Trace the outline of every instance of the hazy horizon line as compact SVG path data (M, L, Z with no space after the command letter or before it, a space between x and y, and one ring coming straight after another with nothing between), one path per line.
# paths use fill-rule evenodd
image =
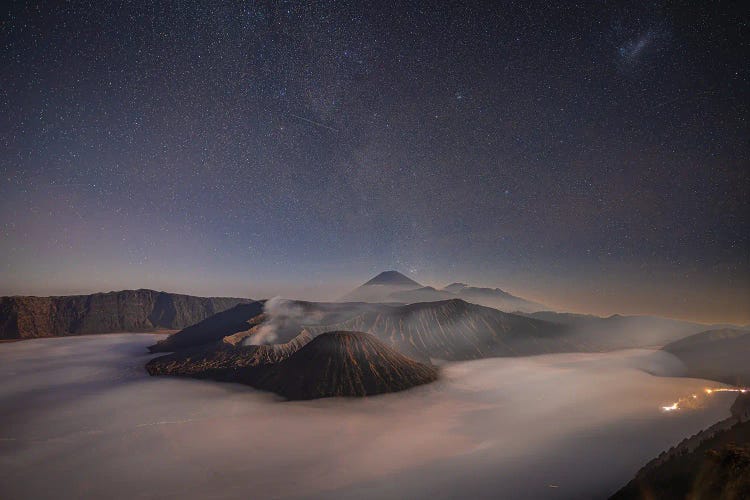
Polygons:
M364 284L364 283L342 291L334 296L317 297L274 292L266 293L217 293L192 291L183 287L169 287L165 288L152 286L122 287L105 290L100 288L86 287L66 287L65 291L53 288L45 292L22 292L0 290L0 297L36 297L41 298L75 296L114 293L126 291L148 290L156 292L207 298L236 298L260 301L277 297L289 300L330 303L341 302L348 302L340 300L346 293ZM622 310L618 312L587 310L572 308L553 307L543 299L538 299L539 303L546 307L537 312L549 312L608 318L615 316L638 317L649 317L689 322L709 326L720 326L725 325L747 328L750 324L738 321L724 319L718 320L711 320L694 317L644 311ZM469 286L484 288L498 288L508 293L508 289L498 287L482 286L469 284ZM419 283L423 287L429 286L440 290L441 286ZM520 311L512 311L508 310L503 312L514 314L527 314ZM522 296L520 298L537 302L537 299ZM502 310L496 307L477 304L486 307ZM465 283L462 279L451 283ZM472 302L457 296L456 299ZM438 301L421 301L425 302L440 302ZM312 286L303 288L317 288Z

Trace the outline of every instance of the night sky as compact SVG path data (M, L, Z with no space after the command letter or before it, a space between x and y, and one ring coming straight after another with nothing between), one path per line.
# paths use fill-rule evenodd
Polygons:
M93 2L11 2L2 6L0 100L0 294L59 294L143 287L206 295L333 297L384 269L396 269L425 284L444 285L457 280L501 288L560 309L600 313L647 313L712 321L750 322L750 63L748 15L740 2L599 2L579 6L569 2L371 2Z

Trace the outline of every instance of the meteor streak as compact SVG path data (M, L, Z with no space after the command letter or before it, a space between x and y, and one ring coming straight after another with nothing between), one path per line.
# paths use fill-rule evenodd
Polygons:
M322 128L335 132L339 132L339 130L316 121L300 116L293 114L290 113L290 116L309 123Z

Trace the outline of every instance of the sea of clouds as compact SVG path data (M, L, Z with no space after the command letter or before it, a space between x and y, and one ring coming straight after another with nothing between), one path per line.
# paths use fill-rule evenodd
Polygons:
M606 497L628 481L644 463L687 436L727 416L732 394L717 394L701 409L670 413L660 411L661 406L705 387L706 381L652 375L680 374L682 367L675 357L660 351L632 350L601 354L562 354L523 358L498 358L444 365L441 381L409 391L359 400L333 399L287 403L272 395L239 385L174 378L150 378L145 372L146 350L159 336L144 334L115 334L57 339L41 339L0 345L0 498L125 498L453 498L457 497L534 498Z

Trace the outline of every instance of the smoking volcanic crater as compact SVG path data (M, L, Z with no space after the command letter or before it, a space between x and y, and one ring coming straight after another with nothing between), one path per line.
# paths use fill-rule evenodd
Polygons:
M344 331L325 332L314 338L306 330L287 344L234 347L219 345L193 349L155 358L147 364L146 368L150 375L179 375L243 383L261 390L274 392L289 400L305 400L329 397L360 397L400 391L435 381L438 377L438 369L411 359L389 347L372 335L364 332Z

